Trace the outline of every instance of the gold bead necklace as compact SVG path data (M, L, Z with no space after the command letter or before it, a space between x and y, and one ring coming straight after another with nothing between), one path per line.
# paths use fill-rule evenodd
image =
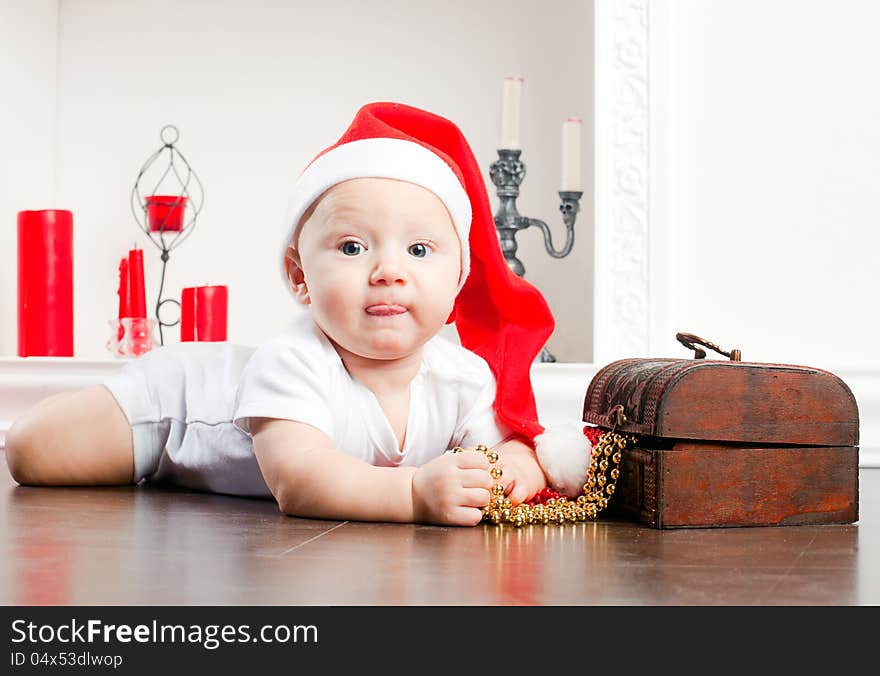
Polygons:
M551 498L544 503L531 505L524 503L513 506L511 500L504 495L503 484L494 483L489 504L482 509L483 522L497 525L508 523L518 528L527 525L542 524L546 525L572 523L596 519L599 513L606 508L615 490L623 451L636 442L636 437L611 431L603 434L592 451L581 494L573 501L565 497ZM491 466L490 473L496 482L503 474L502 468L496 466L499 459L498 451L490 450L480 443L474 450L485 454ZM463 452L464 448L454 447L453 453Z

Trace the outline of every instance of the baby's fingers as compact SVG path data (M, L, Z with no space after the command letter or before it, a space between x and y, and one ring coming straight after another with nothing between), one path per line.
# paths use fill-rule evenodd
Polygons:
M489 470L490 464L485 454L475 451L463 451L452 456L456 459L457 466L462 469L478 469Z
M480 488L491 489L496 482L492 477L489 472L483 469L463 469L461 472L461 486L468 488Z
M463 490L461 502L463 507L472 507L481 509L489 504L491 494L489 490L484 488L468 488Z
M448 515L447 522L450 525L465 526L474 526L479 524L482 520L482 509L473 507L462 506L454 509Z
M522 483L518 484L515 480L507 487L507 495L513 505L519 504L532 497L529 493L528 486Z

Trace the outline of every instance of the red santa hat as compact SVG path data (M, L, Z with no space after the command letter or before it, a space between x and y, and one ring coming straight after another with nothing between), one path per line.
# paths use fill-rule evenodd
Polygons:
M417 108L398 103L378 102L361 106L347 130L336 143L317 155L298 178L290 199L282 251L282 272L286 284L285 252L304 213L325 190L347 179L370 177L390 178L411 182L432 191L447 206L461 242L462 274L453 314L461 345L485 359L496 379L495 411L500 420L537 449L539 461L552 487L571 496L580 493L589 459L590 443L580 428L546 430L539 422L529 368L555 328L553 316L540 291L510 270L501 252L485 183L479 166L463 133L451 120Z

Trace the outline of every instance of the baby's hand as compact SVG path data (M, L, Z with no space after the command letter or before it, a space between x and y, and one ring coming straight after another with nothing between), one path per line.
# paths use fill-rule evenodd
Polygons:
M521 442L517 441L511 441L504 444L499 450L500 458L499 463L502 473L500 481L504 487L504 492L514 506L536 496L547 484L546 478L533 450Z
M415 520L419 522L447 525L474 526L482 520L482 508L489 504L491 487L494 483L489 472L489 462L485 455L473 450L453 454L449 453L436 458L417 469L412 480L412 491Z

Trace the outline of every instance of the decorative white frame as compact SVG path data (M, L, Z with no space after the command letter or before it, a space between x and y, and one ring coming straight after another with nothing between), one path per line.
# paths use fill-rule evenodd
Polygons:
M666 335L665 312L667 257L663 196L669 192L652 184L669 174L660 167L667 159L662 147L668 140L664 101L656 96L666 88L652 86L655 80L666 82L665 31L656 29L666 25L667 8L665 1L631 0L594 0L595 78L595 202L594 363L602 364L624 356L649 356L659 337Z

